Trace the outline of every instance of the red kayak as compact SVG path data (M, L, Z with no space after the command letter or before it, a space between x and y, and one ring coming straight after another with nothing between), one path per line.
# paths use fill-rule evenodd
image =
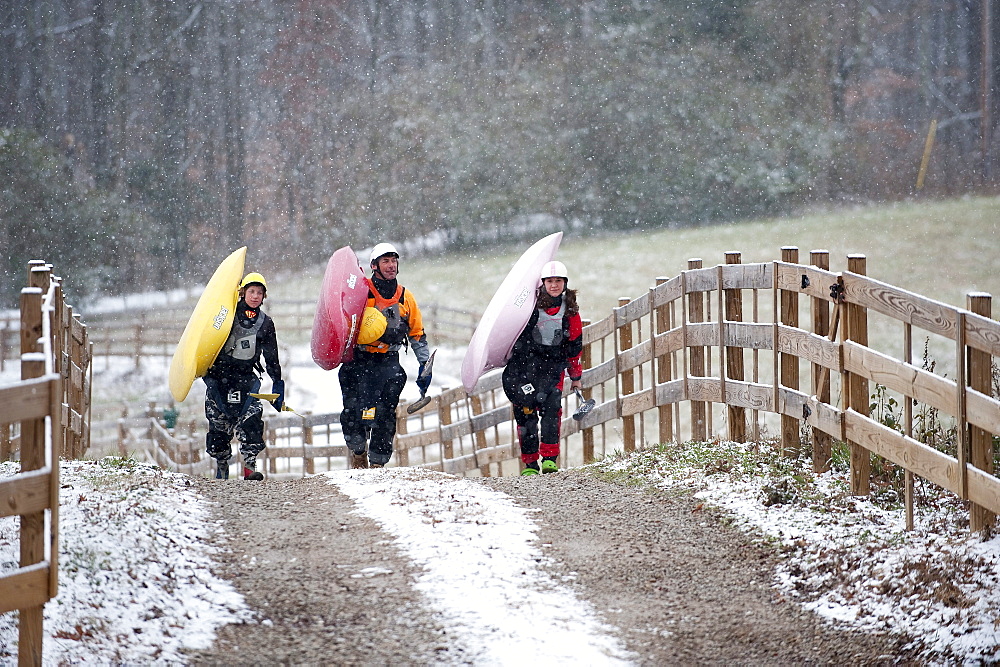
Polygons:
M358 262L356 254L348 245L333 253L327 265L314 318L311 340L311 351L314 362L325 370L332 370L341 364L352 360L354 347L368 295L369 287L363 270Z

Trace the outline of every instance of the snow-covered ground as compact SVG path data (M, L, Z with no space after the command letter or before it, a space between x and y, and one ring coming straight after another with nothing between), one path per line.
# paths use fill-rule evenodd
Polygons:
M758 449L759 462L743 471L732 463L747 455L732 443L713 443L717 460L730 462L706 472L705 460L650 450L604 462L603 469L646 479L649 484L692 487L706 503L726 509L744 527L779 545L786 557L772 585L784 596L834 621L878 631L900 630L923 636L930 664L988 664L1000 661L1000 537L986 540L968 533L964 505L923 486L915 531L905 532L902 511L845 495L843 474L832 473L813 479L800 469L789 473L796 500L765 506L760 496L777 482L766 475L767 448ZM205 503L187 488L184 476L128 461L112 460L63 463L60 498L60 593L45 607L45 663L183 663L182 647L206 646L219 626L249 617L250 611L232 586L212 576L205 536L217 527L209 520ZM538 548L533 525L508 497L485 491L480 484L446 475L387 469L380 476L347 471L329 473L331 483L356 500L359 510L392 534L401 551L426 564L478 558L488 553L493 571L513 577L535 570ZM479 578L440 580L428 565L426 579L415 584L427 592L428 602L472 645L482 645L483 618L490 619L503 641L483 649L484 663L509 665L520 661L510 648L531 629L504 622ZM604 633L587 607L557 582L536 589L536 604L560 610L569 644L553 644L551 648L588 665L630 660L628 654ZM289 361L289 403L298 410L337 410L340 397L335 374L310 367L302 350L294 350ZM95 370L95 384L156 398L163 391L166 363L153 362L143 371ZM17 519L0 518L0 572L15 569L18 561ZM430 545L412 511L452 525L464 539ZM16 614L0 614L0 666L16 663ZM460 354L443 351L437 357L434 390L455 384ZM17 464L0 465L0 477L16 473ZM0 384L17 379L4 372ZM197 398L186 409L199 410Z

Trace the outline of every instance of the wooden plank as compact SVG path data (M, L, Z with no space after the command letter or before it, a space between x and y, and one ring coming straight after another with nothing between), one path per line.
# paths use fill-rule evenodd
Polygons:
M996 357L1000 357L1000 323L985 316L969 313L965 317L966 337L967 345Z
M628 303L613 309L614 321L617 329L633 322L649 315L650 310L649 307L650 300L648 291L647 293L628 302Z
M773 397L773 389L770 385L727 379L725 387L726 401L728 405L756 410L772 411Z
M772 263L751 263L749 264L729 264L721 265L723 289L770 289L772 285Z
M841 440L845 440L842 412L829 404L819 401L814 397L810 397L805 404L809 407L809 413L805 421L811 426L834 438Z
M619 373L633 369L644 363L652 361L651 344L648 338L638 345L621 351L618 356L618 365Z
M625 417L634 415L656 407L654 389L651 387L639 392L621 396L621 416Z
M952 381L906 363L898 361L869 348L854 343L846 340L843 345L845 370L875 382L918 401L939 409L953 416L957 416L956 382Z
M596 405L581 421L581 426L588 428L609 422L620 417L618 398L614 398Z
M39 512L50 508L50 487L51 467L46 467L18 474L12 477L0 480L0 517L15 516Z
M613 357L612 358L590 369L585 370L582 377L582 380L585 387L592 387L615 379L617 375L617 359Z
M33 565L20 568L0 577L0 588L5 594L0 600L0 613L5 613L16 610L43 606L48 600L49 564L47 560Z
M777 400L780 402L775 412L780 415L796 420L800 420L805 418L804 406L808 406L811 397L802 391L785 387L781 387L778 392Z
M724 346L746 349L761 349L770 350L773 346L773 325L769 323L739 322L725 322L724 327Z
M511 411L511 405L507 404L473 416L471 420L471 427L473 431L482 431L494 426L507 422L513 419Z
M778 290L795 291L812 297L830 300L830 286L837 283L839 274L812 266L782 262L775 262L777 271L776 278ZM803 288L802 281L804 275L809 284Z
M683 379L676 379L665 382L656 385L656 404L660 406L665 405L670 405L689 399L685 394L685 389L686 385Z
M510 447L508 443L504 443L475 450L473 456L478 468L492 463L501 463L510 459Z
M824 337L807 331L785 325L777 324L778 336L777 349L779 353L789 354L806 360L812 363L834 370L840 370L840 349L839 344Z
M949 456L900 433L850 409L844 412L845 427L848 438L867 449L936 484L957 494L960 492L960 477L957 460Z
M981 469L969 466L968 477L969 499L974 503L987 509L995 514L1000 514L1000 480L996 477Z
M397 435L395 442L397 449L413 449L427 447L438 443L439 437L439 432L437 428L425 430L404 434Z
M37 378L20 381L15 384L0 388L0 423L14 423L34 419L39 419L49 415L50 406L54 394L58 389L58 375L50 374Z
M682 327L676 327L667 331L655 335L653 347L653 357L659 357L683 350L684 340L684 331Z
M718 285L717 270L714 266L707 268L694 268L684 271L685 292L689 294L716 290Z
M471 425L468 420L464 419L452 424L442 424L440 428L440 436L442 441L453 440L472 433Z
M285 458L299 460L306 458L338 457L347 455L348 449L346 445L311 445L305 446L297 444L295 445L270 445L264 450L269 458L274 459Z
M681 275L677 275L654 287L652 291L652 296L651 307L655 308L675 302L683 296Z
M612 314L583 328L582 337L582 343L585 345L599 341L612 335L615 330L615 316L613 312Z
M721 382L718 378L698 377L688 377L688 384L689 400L695 401L714 402L721 402Z
M1000 400L969 388L967 392L967 418L970 423L995 435L1000 435Z
M843 273L845 293L848 302L852 303L942 336L955 340L957 333L957 317L959 309L873 279L866 276L847 271Z
M687 346L692 347L712 347L718 345L718 326L716 322L705 322L697 323L691 322L686 325Z
M488 392L502 389L502 375L503 369L496 369L486 374L481 377L476 386L476 389L478 389L479 393L484 394Z

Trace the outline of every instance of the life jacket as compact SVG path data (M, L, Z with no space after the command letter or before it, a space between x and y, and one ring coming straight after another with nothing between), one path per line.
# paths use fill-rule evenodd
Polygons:
M561 345L567 334L564 330L564 317L566 310L565 300L563 300L557 312L551 315L543 308L537 308L537 320L532 330L532 338L537 345L548 347Z
M526 329L515 346L515 350L523 345L523 351L538 359L564 363L568 355L568 351L566 347L569 342L569 318L567 314L565 301L563 301L556 313L550 315L545 308L537 308L530 318Z
M398 285L394 294L389 298L384 298L370 283L368 305L375 307L386 317L386 330L375 343L368 345L359 345L358 347L369 352L389 352L399 350L409 333L409 324L401 313L405 290L404 286Z
M244 318L237 316L230 334L222 349L221 353L235 360L243 362L253 362L257 359L259 352L257 346L257 334L261 329L266 318L263 312L257 311L257 315L248 324L244 324Z

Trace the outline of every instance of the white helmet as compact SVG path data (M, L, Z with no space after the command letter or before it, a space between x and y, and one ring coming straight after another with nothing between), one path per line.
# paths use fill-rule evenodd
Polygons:
M541 268L540 277L543 281L547 278L554 277L558 277L562 278L568 282L568 273L566 267L562 262L556 261L549 261Z
M392 254L399 258L399 253L393 245L389 243L382 242L375 245L372 249L370 256L370 264L376 263L378 259L387 254Z

